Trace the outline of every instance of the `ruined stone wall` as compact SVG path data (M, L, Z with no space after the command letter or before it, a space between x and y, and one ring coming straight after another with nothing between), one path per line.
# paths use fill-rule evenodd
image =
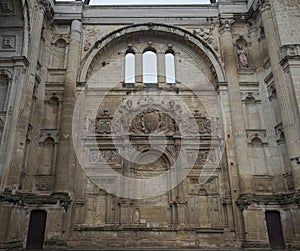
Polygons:
M239 247L270 248L265 212L279 212L286 245L297 248L299 236L299 117L297 20L297 4L292 1L221 1L217 4L198 6L128 6L124 7L84 6L82 2L55 3L51 1L25 2L14 0L0 3L4 25L0 27L1 42L0 79L0 121L1 209L0 249L26 245L32 210L45 210L47 218L44 245L54 249L59 246L82 247L134 247L169 247ZM146 50L155 52L157 59L157 81L147 84L143 82L143 54ZM165 182L140 185L138 181L128 188L120 176L145 180L169 172ZM174 56L176 82L172 84L166 82L165 52L171 52ZM134 84L125 81L126 55L129 51L135 56L135 71ZM184 148L187 161L175 164ZM152 196L140 197L146 190ZM181 181L181 173L190 170ZM105 164L112 170L100 169ZM7 29L7 20L14 25ZM222 110L217 112L218 101ZM197 125L198 130L193 130L193 123Z

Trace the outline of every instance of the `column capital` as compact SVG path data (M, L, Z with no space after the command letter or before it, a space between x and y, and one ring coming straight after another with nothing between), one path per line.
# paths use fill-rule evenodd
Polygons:
M220 21L220 30L221 32L230 31L231 33L232 26L235 21L233 18L221 18Z
M43 14L48 13L52 13L52 10L51 5L48 0L37 0L36 3L36 9L42 13Z
M256 9L259 10L261 11L259 12L265 12L263 11L267 10L271 8L271 5L270 0L259 0L257 3Z

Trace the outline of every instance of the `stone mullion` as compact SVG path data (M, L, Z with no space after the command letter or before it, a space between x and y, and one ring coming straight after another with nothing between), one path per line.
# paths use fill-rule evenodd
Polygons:
M11 165L8 176L5 175L1 176L5 179L7 179L7 185L11 187L19 184L20 178L20 173L22 166L22 162L25 150L26 144L27 127L30 117L30 108L32 104L32 96L35 80L36 74L37 64L39 53L40 44L42 28L44 17L46 10L46 5L47 1L42 2L38 0L34 14L33 22L36 24L32 26L31 33L29 55L30 64L25 83L22 89L21 94L19 106L15 106L16 111L17 121L13 121L13 123L11 126L11 130L15 132L10 134L11 136L15 135L15 139L18 139L15 143L14 150L7 150L10 152L16 151L13 153L14 157L8 160L8 167ZM11 141L14 141L14 138L11 138ZM20 144L22 147L20 150ZM3 183L6 183L4 180Z
M300 147L299 131L298 131L296 126L299 122L299 117L294 112L292 100L289 96L289 92L286 81L284 75L282 67L280 67L279 46L279 42L276 36L276 33L273 21L270 3L267 1L263 3L261 14L263 24L265 28L265 32L272 71L280 108L283 126L284 131L287 144L288 151L290 159L294 159L298 157L299 157ZM295 159L292 163L293 174L295 186L295 189L300 189L300 168Z
M136 53L135 58L135 75L136 73L135 79L136 83L142 83L143 81L143 77L142 60L143 54L141 53Z
M56 180L55 189L56 191L65 192L73 191L74 187L74 180L73 176L75 171L74 169L75 165L75 153L73 148L72 135L72 127L73 113L75 105L76 99L76 85L77 75L79 67L79 58L80 52L81 36L82 26L80 20L73 20L71 26L71 30L70 47L68 57L68 66L66 71L62 111L61 118L61 124L59 142L58 154L58 158L56 172Z
M253 192L252 183L252 170L249 158L248 157L248 152L246 138L246 132L245 123L243 115L243 109L241 101L240 89L239 84L239 77L237 69L234 46L231 29L231 26L234 20L224 19L226 20L221 20L222 24L221 31L221 39L223 47L223 56L227 75L228 85L228 90L229 100L231 112L231 117L233 136L233 140L235 147L236 145L235 152L239 173L240 181L239 183L240 193L249 193Z
M166 81L165 63L165 54L160 52L161 53L157 53L157 68L158 74L157 72L158 76L158 83L165 83Z

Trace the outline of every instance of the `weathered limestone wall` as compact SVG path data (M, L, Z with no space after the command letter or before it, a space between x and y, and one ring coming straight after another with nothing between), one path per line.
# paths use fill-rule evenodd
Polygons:
M31 210L46 210L47 220L44 245L53 248L57 246L88 247L251 247L256 250L270 247L265 213L269 211L279 212L286 246L299 248L299 188L300 184L299 149L300 123L299 119L300 95L298 8L298 1L238 1L220 0L218 4L188 6L83 6L83 2L23 1L13 0L7 5L0 3L0 52L0 97L6 101L0 100L0 162L1 180L0 249L26 245ZM170 92L185 102L199 125L201 139L199 155L192 170L180 184L164 194L154 198L140 200L121 198L96 186L97 167L105 160L117 173L140 178L153 176L168 170L179 154L181 140L169 119L162 120L169 129L166 139L167 147L163 155L150 165L137 165L119 155L111 137L111 129L107 127L118 111L120 104L131 113L130 106L123 106L126 98L140 95L145 91L154 99L158 90ZM139 110L139 117L133 121L130 142L143 153L134 159L149 159L149 131L143 121L147 118L143 110ZM211 140L216 146L219 141L225 141L225 150L221 162L205 184L199 184L198 179L204 166ZM156 53L158 60L158 82L149 87L143 83L142 57L144 50L149 48ZM82 120L76 120L84 131L82 144L73 145L72 136L73 110L81 92L86 94L80 114L84 115ZM217 120L225 129L212 139L207 125L209 112L214 109L214 90L218 95L223 111ZM166 51L174 52L176 83L172 86L166 84L164 58ZM135 52L135 84L125 83L125 56L128 51ZM75 155L74 148L79 148L93 177L87 177ZM105 94L103 103L98 110L96 121L89 117L89 113ZM118 136L116 143L124 152L128 151L128 140ZM114 187L117 179L113 176L104 181ZM212 163L219 150L214 148L214 155L208 158ZM92 140L95 126L96 143ZM162 102L158 102L156 107L162 107ZM160 124L156 129L163 131ZM151 117L156 111L149 111ZM190 151L190 159L194 158Z

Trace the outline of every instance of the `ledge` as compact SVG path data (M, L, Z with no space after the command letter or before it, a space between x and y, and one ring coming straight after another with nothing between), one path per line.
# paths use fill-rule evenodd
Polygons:
M15 204L22 206L27 205L32 205L57 204L58 201L62 207L66 210L67 210L71 203L71 199L67 193L53 193L49 195L39 195L31 193L26 193L16 192L15 194L11 191L5 191L1 193L0 194L0 201L7 202Z
M189 231L193 231L197 233L224 233L224 228L222 227L206 227L182 226L173 226L151 227L147 227L144 223L142 224L107 224L96 226L83 225L79 225L75 226L73 230L76 231L149 231L168 232Z
M242 211L247 209L251 204L255 204L274 205L279 205L296 204L299 208L300 206L300 191L296 191L292 193L286 193L267 195L247 194L241 194L237 200L236 201L237 206L242 210Z

